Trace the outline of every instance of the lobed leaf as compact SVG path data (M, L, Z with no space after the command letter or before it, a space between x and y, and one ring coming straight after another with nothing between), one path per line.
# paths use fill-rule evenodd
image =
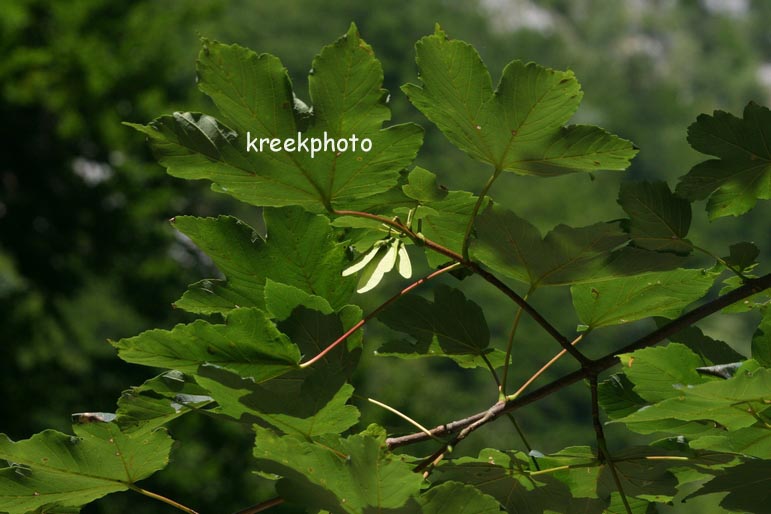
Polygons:
M472 243L473 256L494 270L512 278L529 284L532 290L542 286L555 286L611 280L618 277L671 268L675 266L679 258L673 255L650 252L626 246L630 239L618 223L601 223L579 228L558 225L542 239L538 229L509 210L494 205L476 219L477 239Z
M166 431L143 432L134 436L122 433L116 424L97 422L73 426L75 437L48 429L24 441L13 442L4 435L0 436L0 459L8 461L11 467L0 469L0 511L12 514L22 514L38 509L42 512L71 512L71 507L78 507L108 494L127 490L134 484L166 466L172 442Z
M135 364L179 370L185 373L195 374L201 364L215 364L260 382L279 376L297 368L301 356L298 347L285 335L281 333L262 310L242 308L231 311L228 315L225 324L211 324L201 319L187 325L178 325L172 330L151 330L134 337L121 340L113 343L122 359Z
M148 136L157 158L170 174L182 178L212 180L215 189L257 206L298 206L317 212L384 193L397 185L400 171L410 164L422 142L422 129L414 123L381 128L390 116L386 91L382 89L383 71L370 46L363 41L353 23L345 36L324 48L314 60L309 82L311 109L298 101L287 72L277 57L257 53L236 45L225 45L205 40L198 61L198 87L212 99L222 115L224 124L209 116L189 113L161 117L146 126L130 125ZM324 138L325 134L332 139L350 138L371 139L371 150L347 151L299 151L299 141L291 152L282 142L304 138ZM280 151L256 151L248 144L258 139L281 139Z
M203 218L180 216L171 221L175 227L187 236L210 257L225 276L226 280L208 279L192 285L175 306L191 312L204 314L225 313L239 307L265 308L264 288L269 271L271 280L293 286L307 293L325 298L335 309L344 306L353 294L354 281L340 276L340 271L347 262L344 246L336 242L329 222L326 217L308 213L298 208L264 209L264 216L268 234L265 240L245 223L233 217Z
M689 254L693 247L692 243L685 239L690 226L691 216L690 202L674 195L665 182L623 182L620 188L618 202L630 217L629 226L630 236L634 245L648 250L661 251L669 251L679 254Z
M269 430L255 427L256 437L254 455L262 469L284 477L277 483L277 491L288 503L336 512L360 513L371 507L375 511L398 508L419 491L423 480L421 475L413 472L410 466L401 457L385 450L384 434L363 433L343 438L336 435L330 435L311 442L288 436L280 436Z
M631 423L672 419L688 421L713 420L729 430L736 430L753 426L757 421L756 412L765 408L764 406L771 400L771 371L762 368L752 372L743 372L730 379L714 381L691 386L676 383L672 387L675 395L639 410L617 421Z
M408 334L412 339L389 342L379 348L378 354L403 358L411 358L425 356L442 356L449 357L465 367L486 365L482 357L493 352L489 349L490 335L481 307L465 297L461 291L441 285L434 288L434 302L413 294L404 296L388 309L378 315L378 319L392 329ZM494 358L496 366L503 364L496 354Z
M407 84L402 88L416 107L439 128L452 143L476 159L492 165L497 171L506 170L525 175L553 176L567 173L605 169L623 170L637 151L630 142L592 126L562 126L572 117L583 95L572 71L561 72L542 67L534 63L511 62L504 69L498 86L493 92L490 74L475 49L467 43L450 39L438 28L434 35L422 38L416 45L417 62L421 85Z
M744 109L743 118L738 118L727 112L716 110L712 116L703 114L688 128L688 140L692 147L700 152L718 157L695 165L686 175L681 178L676 190L678 195L691 200L701 200L709 197L706 208L710 219L731 215L736 216L743 214L753 208L758 199L771 199L771 131L771 110L750 101Z

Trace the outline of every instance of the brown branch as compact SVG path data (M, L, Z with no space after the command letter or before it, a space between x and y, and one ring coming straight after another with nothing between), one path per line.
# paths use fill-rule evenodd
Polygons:
M335 210L334 214L362 217L374 220L387 225L403 233L417 244L425 246L436 252L441 254L458 263L479 276L502 292L524 310L529 315L572 356L585 368L593 362L571 345L569 340L563 335L532 306L513 290L491 273L482 268L480 264L465 258L461 255L418 234L400 222L377 215L365 212L344 210Z
M239 511L234 514L256 514L260 512L263 512L273 507L280 505L284 503L284 499L279 497L271 499L249 507Z
M579 370L566 375L526 395L516 398L509 397L505 403L493 416L486 419L485 423L490 422L503 414L512 412L524 406L546 397L575 383L613 367L619 362L617 355L631 352L654 345L674 334L734 303L765 290L771 287L771 274L767 274L759 278L748 280L744 285L699 307L694 309L663 326L616 351L610 353ZM489 409L474 415L438 426L430 430L432 437L441 437L458 431L462 431L471 426L477 428L484 423L477 423L489 413ZM429 437L425 434L421 432L386 439L387 446L391 449L423 441Z

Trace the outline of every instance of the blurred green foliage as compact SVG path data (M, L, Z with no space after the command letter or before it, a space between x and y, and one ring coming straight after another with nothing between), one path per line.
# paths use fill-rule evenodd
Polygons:
M759 68L771 62L770 4L763 0L747 1L745 12L706 7L716 2L690 1L511 0L313 1L206 0L194 1L4 0L0 20L0 136L4 149L0 170L0 428L16 440L48 427L67 430L71 411L112 410L119 392L148 378L144 370L120 362L106 341L188 319L169 307L188 284L213 273L212 265L163 221L176 214L234 213L257 225L260 214L207 191L206 187L166 178L139 136L120 122L145 123L160 112L208 109L203 96L195 91L194 64L200 34L280 56L298 89L304 91L309 64L320 47L336 39L354 21L383 64L395 122L414 121L426 127L426 142L418 161L452 189L480 189L489 172L449 145L440 133L412 108L398 87L416 78L413 44L438 22L448 34L476 45L494 76L512 58L574 70L586 93L575 122L595 123L634 141L642 150L628 173L604 173L591 180L582 175L543 180L507 175L491 190L491 196L545 230L560 222L579 225L622 216L614 198L623 178L662 178L673 182L701 158L685 143L685 129L699 113L721 108L738 114L748 99L769 103L771 86L759 82ZM173 432L183 442L168 472L155 477L153 487L204 512L234 511L259 499L264 484L249 472L250 438L236 427L221 427L206 418L186 418ZM409 415L430 426L491 403L490 377L465 371L447 363L369 358L376 372L360 374L357 392L402 409L410 392ZM546 453L591 432L584 391L578 386L520 415L525 433L539 434L547 424L554 440L532 439L532 445ZM735 241L767 238L771 210L761 202L740 225L726 218L707 226L705 213L696 211L694 237L719 254ZM515 362L528 363L512 370L514 380L557 350L525 319ZM504 343L513 311L479 283L468 294L483 305L502 305L485 313L495 342ZM578 321L562 307L570 302L566 291L546 291L533 300L561 330L572 331ZM462 450L467 453L516 438L511 426L501 423L472 438ZM88 507L87 512L143 511L143 499L123 494ZM402 432L410 428L385 412L360 402L366 417ZM453 409L435 412L448 390L455 391ZM367 336L376 342L388 337L386 328L372 325ZM750 337L727 320L726 324L739 340ZM365 311L377 304L377 298L361 298ZM607 345L619 344L610 328Z

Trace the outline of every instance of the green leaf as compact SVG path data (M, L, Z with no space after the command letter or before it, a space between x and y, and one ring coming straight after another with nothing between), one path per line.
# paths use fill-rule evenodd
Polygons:
M354 389L345 384L355 369L361 354L361 335L355 334L345 343L339 345L311 367L295 370L268 382L260 383L255 380L240 377L218 366L202 365L198 370L197 381L203 385L218 402L223 413L240 421L250 423L257 421L266 422L286 433L298 434L309 437L317 434L342 432L358 421L358 409L346 404ZM290 315L279 323L278 328L293 340L302 354L309 358L315 356L361 319L361 309L355 306L347 306L338 313L321 312L305 307L303 297L295 297L295 302ZM289 308L288 303L281 308Z
M429 204L433 202L438 202L446 198L448 193L446 189L439 187L436 180L436 175L423 168L417 166L408 174L408 183L401 187L405 194L409 197L418 201L422 204Z
M239 307L265 308L264 287L269 271L271 280L299 288L307 293L323 297L335 308L345 305L353 293L354 281L340 276L340 272L347 262L344 246L336 242L328 218L311 214L297 208L265 209L264 214L268 237L264 240L249 226L235 218L223 216L215 218L176 217L173 221L175 227L192 239L194 243L212 258L222 273L226 276L226 280L208 279L193 285L174 305L194 313L210 314L214 312L225 313Z
M504 69L500 82L494 92L489 73L475 49L465 42L449 39L439 30L434 35L423 38L415 45L421 85L407 84L402 88L416 107L439 128L452 143L476 159L490 164L497 170L506 170L525 175L551 176L580 171L593 171L603 169L623 170L637 151L631 143L592 126L562 126L572 117L583 95L572 71L561 72L542 67L534 63L511 62Z
M660 316L672 319L676 318L686 306L703 297L709 290L715 279L715 275L696 269L678 269L673 271L649 273L585 285L575 285L570 288L574 307L581 321L590 329L627 323L655 316Z
M753 336L751 345L752 357L761 365L767 368L771 368L771 308L767 308L763 310L763 316Z
M606 380L598 384L598 395L599 403L610 419L617 419L622 418L636 411L646 405L646 401L634 391L634 385L629 379L626 374L620 373L616 373Z
M212 398L208 396L208 392L197 384L191 377L173 369L147 381L140 386L134 387L123 392L118 402L117 417L115 421L123 432L134 435L138 431L151 432L170 421L204 406L212 402Z
M134 484L166 466L172 441L165 431L159 430L134 436L122 433L114 423L94 423L73 426L75 437L48 429L25 440L13 442L4 435L0 436L0 459L8 461L11 467L0 469L0 511L16 514L21 514L40 508L42 512L65 512L61 507L78 507L110 493L127 490ZM55 504L56 509L46 509Z
M400 170L411 164L422 142L422 129L412 123L382 129L382 124L390 118L386 91L382 89L383 71L370 46L360 39L356 26L352 24L346 35L327 47L314 59L309 81L312 110L297 102L286 70L277 58L267 54L257 54L242 47L205 41L197 66L199 88L211 98L221 113L227 127L209 116L179 113L159 118L147 126L131 125L149 136L155 154L171 175L189 179L208 179L215 183L215 189L257 206L298 206L317 212L383 193L397 185ZM332 140L347 139L347 150L333 144L334 148L311 151L313 137L323 148L325 136ZM272 152L267 142L260 152L260 138L280 141ZM362 143L367 138L372 148L367 152ZM291 148L284 143L291 140L296 142Z
M710 116L702 113L688 129L688 140L692 147L700 152L718 157L695 165L680 181L677 187L677 194L690 200L701 200L710 197L706 207L710 219L731 215L735 216L744 214L755 206L757 199L771 199L771 140L767 130L771 123L771 110L750 101L744 110L743 119L738 118L727 112L717 110Z
M434 290L434 302L417 295L405 295L389 308L378 315L378 319L392 329L408 334L413 340L403 340L387 343L378 349L378 354L406 358L421 356L446 356L465 366L474 364L484 366L484 360L480 357L489 353L490 334L481 307L465 297L461 291L440 284Z
M419 200L420 204L415 211L413 222L413 229L420 230L423 235L436 243L457 253L461 253L464 235L478 197L469 192L463 191L449 191L444 187L436 185L436 175L422 168L415 167L408 176L409 186L404 186L405 192ZM449 258L435 252L427 252L426 256L431 267L438 267L449 262ZM489 198L485 198L482 202L480 208L484 209L490 202Z
M695 369L703 364L698 356L685 346L677 343L673 343L666 346L645 348L630 354L619 355L625 373L629 380L635 384L634 391L645 400L652 403L667 399L680 397L684 387L700 384L706 381Z
M762 310L771 305L771 292L767 289L745 298L741 301L737 302L722 309L723 313L735 313L748 312L754 310ZM745 284L742 278L737 276L731 276L723 281L724 286L720 291L719 295L723 295Z
M276 282L267 277L264 289L266 309L271 314L272 318L278 321L282 321L290 317L296 307L301 306L326 314L332 314L334 311L330 304L322 297L313 295L293 286Z
M753 372L743 372L728 380L718 380L691 386L680 383L669 383L675 395L639 410L617 421L628 423L673 419L685 421L713 420L729 430L736 430L752 426L757 420L753 413L763 409L771 399L771 370L761 368Z
M671 500L677 492L676 487L678 482L670 467L682 465L682 461L676 461L656 459L648 459L652 455L659 455L668 453L649 447L630 447L614 453L612 456L615 468L625 494L629 497L640 497L646 501L667 502ZM609 498L618 489L609 466L604 464L597 484L598 495Z
M723 258L724 262L735 271L742 273L750 271L757 266L757 258L760 252L758 248L753 243L747 242L740 242L730 246L729 251L729 255Z
M313 442L304 441L288 436L281 437L269 430L255 427L256 439L254 455L262 469L283 477L277 485L278 492L288 503L338 512L359 513L370 507L385 509L398 508L419 491L423 479L421 475L413 472L412 467L399 456L385 450L384 434L363 433L344 438L334 435L324 436Z
M420 496L419 500L423 514L491 514L500 513L500 503L489 495L484 494L475 487L457 482L450 481L431 488Z
M764 459L771 459L771 429L760 426L754 426L733 431L717 430L689 441L690 448L738 454Z
M335 434L343 432L357 423L359 419L358 408L347 404L355 389L349 384L344 384L335 392L329 386L307 378L310 372L300 372L263 384L256 384L253 380L243 378L218 366L204 365L199 370L198 381L206 387L219 406L217 411L241 422L251 424L255 423L268 424L286 434L310 438L325 434Z
M531 476L529 467L530 461L522 452L503 452L492 449L481 450L478 457L465 457L453 460L437 468L431 475L437 481L458 481L474 486L482 492L498 500L507 512L515 512L519 514L542 514L546 512L600 514L607 503L599 499L574 497L566 484L550 474Z
M477 238L472 245L474 257L497 272L529 284L533 288L549 285L554 286L603 281L644 272L672 268L680 259L674 255L657 253L630 247L618 248L629 241L628 236L617 223L601 223L579 228L558 225L542 239L538 229L509 210L494 205L476 219Z
M689 230L691 219L691 209L689 201L674 196L665 182L623 182L620 188L618 202L630 218L629 224L630 236L634 245L648 250L669 251L680 254L690 254L693 245L685 238Z
M707 336L697 327L691 326L676 333L668 338L670 341L680 343L685 345L702 358L702 365L713 365L733 363L745 360L747 358L736 351L723 341L717 340ZM657 320L658 327L663 326L664 320Z
M297 368L300 358L300 351L268 318L261 310L241 308L230 311L225 324L211 324L201 319L187 325L178 325L172 330L151 330L134 337L121 340L113 343L122 359L135 364L180 370L185 373L195 374L202 363L214 364L224 367L245 377L251 377L260 382L279 376Z
M686 497L684 501L694 497L719 492L730 492L719 504L723 507L732 511L747 512L761 514L768 512L768 506L771 502L771 460L751 460L729 469L723 474L713 479L698 490Z

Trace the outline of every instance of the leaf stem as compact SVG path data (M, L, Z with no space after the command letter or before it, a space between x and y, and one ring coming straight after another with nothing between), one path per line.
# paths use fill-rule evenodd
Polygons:
M566 354L566 350L562 350L536 372L514 393L506 397L507 400L513 400L520 396L523 392L529 386L547 370L563 356ZM570 343L574 346L579 343L586 334L586 333L580 335Z
M742 281L746 281L747 278L744 274L728 265L728 263L723 259L706 249L696 245L692 245L695 250L699 251L712 258L724 266L730 271L739 277Z
M387 300L350 328L346 332L311 359L299 365L300 368L305 368L311 366L322 358L354 333L383 310L402 296L424 283L433 279L442 274L462 266L458 263L452 263L414 282Z
M263 512L273 507L280 505L284 503L284 498L276 497L246 508L235 513L236 514L256 514L260 512Z
M174 507L179 510L185 512L189 514L198 514L196 511L173 500L156 493L147 490L133 484L126 484L128 488L138 493L148 497L167 504Z
M511 364L511 354L515 337L520 321L523 310L521 306L517 311L509 334L504 362L504 367L502 380L499 389L499 399L503 399L506 394L506 388L509 368ZM523 300L526 301L533 290L532 286L523 297Z
M430 431L422 425L410 417L396 409L386 404L372 398L367 398L367 401L387 410L400 417L417 428L424 433L431 437L432 437Z
M599 408L597 375L592 373L589 377L591 397L592 421L596 436L600 461L608 465L617 489L620 495L627 514L633 514L632 510L625 493L619 475L607 446L601 421Z
M501 170L496 168L483 187L474 206L465 230L462 242L462 249L461 254L464 260L468 261L470 260L469 255L470 238L473 228L475 219L477 216L480 208L489 190L494 182L500 174Z

